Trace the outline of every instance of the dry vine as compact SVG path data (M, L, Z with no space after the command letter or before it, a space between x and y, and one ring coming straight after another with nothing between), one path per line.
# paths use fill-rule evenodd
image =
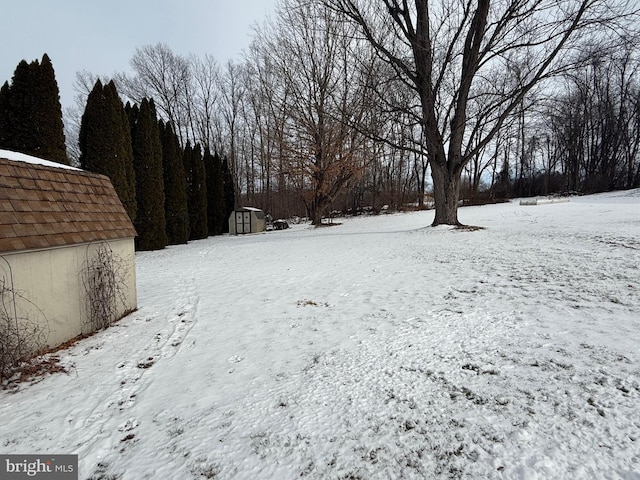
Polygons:
M83 279L86 294L87 310L88 315L85 320L88 331L93 331L108 327L119 318L118 305L126 305L126 293L128 288L125 280L126 274L123 261L118 255L114 253L107 243L100 243L97 248L91 250L91 244L87 248Z
M0 270L0 382L9 379L18 369L21 363L27 360L41 350L46 343L48 331L46 318L40 309L13 288L13 278L10 265L5 261L8 268Z

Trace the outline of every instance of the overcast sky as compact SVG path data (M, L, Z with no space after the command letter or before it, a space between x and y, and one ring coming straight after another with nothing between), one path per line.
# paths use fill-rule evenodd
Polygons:
M260 24L269 16L274 16L276 0L111 0L107 2L91 0L18 0L3 2L0 35L0 85L11 80L16 66L22 60L32 61L47 53L53 62L63 107L72 105L74 95L73 86L76 72L83 70L99 75L109 76L116 72L129 71L129 61L137 47L165 43L175 54L186 55L191 53L201 56L211 54L222 64L231 59L239 59L242 51L247 48L250 42L253 24Z

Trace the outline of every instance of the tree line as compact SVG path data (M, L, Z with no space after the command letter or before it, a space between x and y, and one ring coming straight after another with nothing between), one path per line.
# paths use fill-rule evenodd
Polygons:
M482 172L488 172L491 177L490 194L504 198L562 193L591 193L640 187L640 76L640 51L630 39L625 39L613 50L587 50L580 65L558 78L552 93L531 95L518 109L512 120L487 148L484 158L469 165L466 172L467 190L472 196Z
M112 82L124 100L140 108L145 99L152 99L156 115L162 120L161 132L169 127L183 155L206 156L207 171L218 171L209 151L227 160L227 184L232 185L238 203L255 205L277 217L306 216L316 225L335 210L356 212L366 208L422 206L427 194L435 198L435 223L458 224L457 209L461 203L561 192L590 192L640 186L640 125L637 14L632 2L624 0L484 0L477 2L408 0L324 0L320 1L280 0L275 17L256 28L252 43L242 58L222 66L212 57L179 56L164 44L140 46L131 58L131 73L116 73L102 80L103 86ZM67 137L76 138L80 134L84 105L99 77L86 71L77 74L78 105L67 112ZM197 167L185 171L189 199L193 204L200 194ZM69 142L69 158L77 162L82 154L75 142ZM195 215L190 218L191 229L200 222Z
M316 225L334 210L357 212L365 208L422 206L426 194L436 198L436 223L457 224L457 208L463 201L474 202L530 195L640 187L637 124L640 114L637 104L638 83L637 13L630 2L597 0L485 1L477 3L442 0L437 2L382 0L371 2L348 0L280 0L276 16L256 29L252 43L241 60L221 66L212 57L179 56L162 44L139 47L131 60L131 74L116 74L113 78L126 97L136 101L146 96L155 98L161 115L174 124L181 142L197 142L225 155L229 160L240 202L255 205L277 216L305 215ZM87 83L86 75L79 78L79 87Z
M192 146L189 141L183 148L171 122L158 118L154 100L145 97L138 103L123 103L112 80L105 84L98 79L89 93L79 125L76 163L82 168L109 177L138 234L135 241L137 250L152 250L224 233L228 228L227 218L235 205L234 183L227 159L197 143ZM58 89L50 59L45 53L41 62L20 62L11 83L4 83L0 100L0 147L62 163L68 164Z
M159 119L153 98L142 98L139 104L122 103L113 80L104 85L98 79L87 98L86 106L80 122L79 141L79 163L82 168L109 176L137 230L136 245L139 250L156 250L168 245L183 244L190 240L201 239L228 231L227 219L235 205L234 187L227 160L221 158L218 153L189 142L183 148L171 122Z

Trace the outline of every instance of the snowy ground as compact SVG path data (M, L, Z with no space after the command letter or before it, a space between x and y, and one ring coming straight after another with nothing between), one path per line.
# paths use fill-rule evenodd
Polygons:
M0 453L78 453L81 479L413 479L435 478L574 479L640 479L640 190L571 199L570 203L530 206L507 204L460 209L461 222L487 228L473 232L429 227L433 212L344 219L342 225L317 230L306 226L254 236L212 238L137 256L139 310L108 330L84 340L60 355L70 373L51 375L14 393L0 392Z

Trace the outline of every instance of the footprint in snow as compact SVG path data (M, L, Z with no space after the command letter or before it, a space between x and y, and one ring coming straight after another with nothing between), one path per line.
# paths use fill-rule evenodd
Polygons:
M228 360L229 363L238 363L242 361L243 359L244 358L238 355L231 356Z
M132 417L126 420L126 422L122 424L118 427L118 431L123 432L129 432L133 430L137 427L139 426L140 422L136 418Z

